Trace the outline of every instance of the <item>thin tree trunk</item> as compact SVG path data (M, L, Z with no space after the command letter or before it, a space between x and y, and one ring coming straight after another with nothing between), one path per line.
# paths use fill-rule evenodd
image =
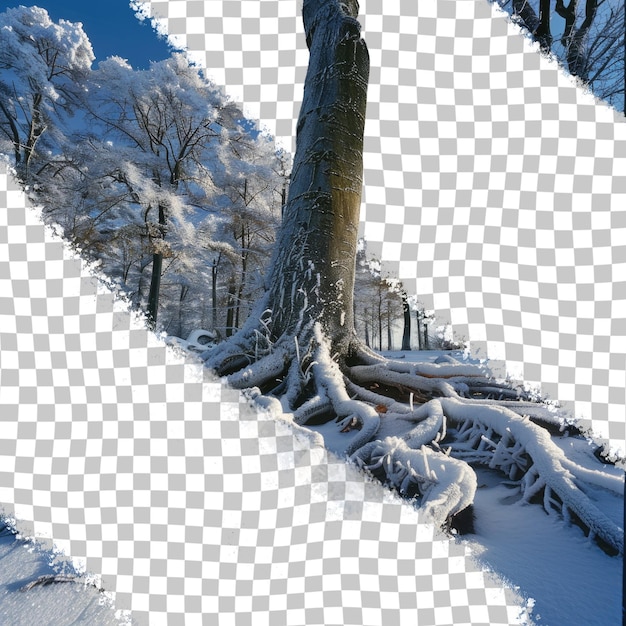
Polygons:
M370 312L370 316L371 344L372 348L374 348L378 334L377 335L378 330L376 324L376 319L375 310L373 307Z
M283 186L282 190L281 191L281 221L282 221L284 213L284 209L286 202L287 195L287 191L286 186Z
M218 310L217 305L217 273L218 262L214 259L212 266L212 331L219 334L217 328L218 323L217 318L217 314Z
M136 307L141 307L143 300L146 280L145 275L145 270L151 264L143 256L140 261L139 276L137 283L137 286L133 301Z
M391 310L390 303L388 300L387 305L387 312L386 310L387 316L387 350L390 351L392 350L392 333L391 314Z
M153 257L151 279L149 293L148 297L147 314L149 322L153 329L156 327L159 301L161 278L163 261L163 257L162 253L154 253Z
M530 33L534 36L540 24L539 19L533 8L527 0L513 0L513 11L522 21Z
M245 224L242 223L241 230L241 243L242 248L241 257L241 271L235 306L236 306L235 312L236 311L234 324L235 328L239 328L240 324L240 314L245 285L247 281L248 258L250 247L250 234L246 232ZM247 180L246 182L246 190L247 188Z
M403 313L403 320L404 324L401 351L410 351L411 349L410 341L411 329L411 320L410 309L408 301L406 292L403 291L401 295L402 299Z
M421 314L420 310L416 310L417 329L418 339L418 350L423 350L422 330L421 323Z
M183 305L186 299L189 292L189 286L187 285L181 284L180 289L179 299L178 306L178 327L177 331L176 336L183 337L183 333L185 313L185 308Z
M0 111L2 111L12 132L4 131L7 136L11 139L13 146L16 169L20 170L22 158L21 151L21 144L17 125L14 119L2 100L0 98ZM22 182L26 182L24 179Z
M153 259L151 280L148 301L147 313L148 319L152 327L155 328L157 320L159 303L161 279L163 262L163 253L158 251L153 254ZM161 238L165 238L165 232L166 220L165 209L163 205L159 204L158 210L159 216L159 229Z
M32 118L30 123L28 136L24 148L24 159L22 165L24 172L25 180L29 179L29 168L35 149L37 142L46 129L42 119L41 109L43 98L43 94L36 94L33 100L33 107Z
M228 283L228 289L226 309L226 326L225 333L226 337L232 336L234 328L234 319L235 297L235 279L231 276Z
M552 38L550 22L551 16L551 12L550 8L551 0L540 0L539 7L539 24L534 33L535 38L539 43L545 52L550 51L552 44Z
M383 319L382 310L382 295L380 292L380 284L379 289L378 312L378 325L379 347L379 351L383 352L382 351L383 331L383 324L382 317Z

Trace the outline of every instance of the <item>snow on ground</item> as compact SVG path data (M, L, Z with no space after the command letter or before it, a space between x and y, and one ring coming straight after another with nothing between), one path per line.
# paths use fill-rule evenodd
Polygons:
M444 351L440 350L413 350L411 351L383 351L379 353L388 359L397 360L404 360L411 363L426 362L433 362L441 358L450 357L462 362L466 356L463 350ZM471 363L480 363L479 359L475 359L468 356L467 361Z
M87 624L91 626L121 626L123 622L119 620L114 610L107 605L107 598L92 585L86 585L80 580L47 584L39 584L27 589L29 585L42 577L56 575L59 571L58 565L54 567L49 563L53 555L33 546L32 543L23 541L6 530L0 531L0 624L8 626L50 626L64 624Z
M621 623L622 559L608 556L586 538L580 529L574 526L566 527L561 517L547 515L541 506L520 503L517 490L501 485L502 476L494 470L478 468L478 487L475 498L475 534L464 536L461 540L469 545L481 565L497 573L514 587L518 587L522 596L534 599L533 619L538 626L565 626L579 624L590 626L616 625Z

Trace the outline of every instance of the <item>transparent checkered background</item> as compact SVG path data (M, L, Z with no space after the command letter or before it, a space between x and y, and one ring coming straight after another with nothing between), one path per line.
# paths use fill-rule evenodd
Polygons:
M166 351L38 220L8 175L0 173L0 405L3 436L0 445L0 502L30 525L36 537L50 537L116 594L116 607L130 610L138 623L301 624L506 624L518 621L520 598L477 568L461 546L433 537L432 530L418 523L417 514L281 424L257 416L233 393ZM366 138L363 232L370 250L417 295L485 355L561 401L618 449L625 449L626 325L624 316L626 253L626 134L620 117L575 88L556 66L539 57L496 10L482 0L420 2L408 1L368 0L360 3L372 67ZM162 24L253 116L290 146L300 100L307 58L297 2L290 0L172 0L144 4L163 18Z

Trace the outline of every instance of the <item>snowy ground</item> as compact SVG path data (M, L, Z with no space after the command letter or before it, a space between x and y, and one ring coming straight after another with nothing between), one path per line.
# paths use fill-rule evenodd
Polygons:
M87 624L95 626L119 626L123 623L117 619L114 610L107 605L105 596L92 585L86 585L80 580L47 584L36 584L29 588L35 581L45 581L47 576L53 576L59 573L58 565L54 567L49 563L54 554L34 548L30 542L25 542L5 529L0 532L0 624L8 626L29 626L38 625L45 626L79 624Z
M495 572L519 590L523 596L534 600L533 619L538 626L563 626L579 624L604 626L621 624L622 559L608 556L586 538L577 527L567 527L561 518L547 515L539 505L525 505L518 501L514 490L501 484L501 476L493 470L478 469L478 488L475 499L475 534L463 536L462 541L467 542L483 567Z
M405 360L408 362L432 362L441 357L449 356L461 361L465 358L465 354L463 350L444 351L434 350L414 350L410 351L384 351L379 353L390 359L401 360ZM479 360L471 358L468 355L467 360L473 363L479 363Z

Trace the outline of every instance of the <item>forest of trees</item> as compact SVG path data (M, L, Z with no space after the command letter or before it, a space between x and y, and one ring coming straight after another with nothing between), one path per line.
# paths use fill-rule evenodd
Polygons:
M358 336L362 339L366 346L380 351L413 350L456 350L465 348L461 338L453 337L450 325L437 325L434 311L425 309L416 296L407 294L402 285L397 279L383 274L380 261L368 258L363 241L363 247L358 250L356 260L354 307L355 328Z
M134 70L123 58L109 58L92 68L94 58L88 37L80 25L61 20L55 24L44 9L19 7L0 15L0 150L10 156L18 176L34 202L42 206L46 220L62 229L63 235L123 288L133 305L144 311L159 331L185 338L195 328L209 329L221 340L240 328L263 289L262 280L271 256L289 181L290 159L231 102L179 53L144 70ZM403 299L408 298L396 281L382 276L379 263L360 255L358 269L357 329L367 344L379 349L400 349L399 333L411 323L402 317ZM441 337L431 331L429 344L416 329L423 312L414 298L410 300L415 347L441 347Z
M134 70L124 59L112 57L93 67L94 57L89 39L80 24L51 20L44 9L19 7L0 13L0 151L11 157L11 162L33 201L43 207L45 219L63 230L63 235L123 288L134 306L144 311L156 330L184 338L195 328L211 329L219 340L230 336L243 324L264 289L263 277L267 270L289 184L290 156L278 149L271 138L260 132L226 96L179 53L144 70ZM498 0L544 49L557 55L570 72L585 81L598 97L623 108L624 84L624 10L613 0L557 1L555 5L548 0ZM396 280L382 275L380 263L358 252L354 309L355 329L366 345L379 350L445 348L461 347L444 327L435 327L433 312L426 311Z

